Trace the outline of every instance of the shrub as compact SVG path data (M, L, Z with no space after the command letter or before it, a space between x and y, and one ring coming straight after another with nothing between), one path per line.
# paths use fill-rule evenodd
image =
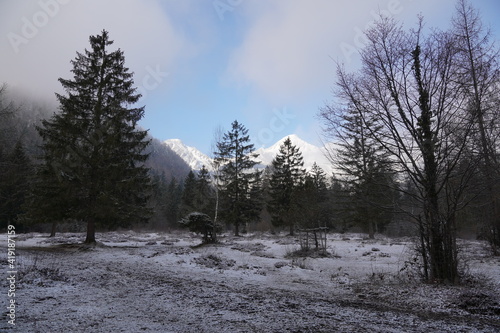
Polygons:
M206 214L198 212L192 212L183 218L178 222L183 226L188 227L190 231L203 234L203 241L206 243L211 243L216 242L216 233L221 232L222 228L219 224L213 222L210 217Z

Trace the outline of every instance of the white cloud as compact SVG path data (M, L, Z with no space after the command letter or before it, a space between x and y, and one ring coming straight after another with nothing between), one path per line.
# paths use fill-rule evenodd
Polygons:
M339 8L338 2L325 0L310 2L296 0L292 1L272 1L267 8L262 8L260 12L253 11L249 29L241 46L234 52L228 73L238 81L251 84L260 92L277 103L285 103L291 99L295 99L302 94L307 95L321 85L328 85L328 79L333 71L333 63L329 56L335 56L337 48L342 38L347 32L341 30L348 22L346 16L341 14L345 9Z
M340 1L322 0L308 1L296 0L268 0L265 5L256 1L245 2L249 24L245 37L238 49L234 51L228 69L228 76L240 84L248 85L270 101L282 105L308 98L312 95L322 93L327 99L334 83L335 61L351 64L356 63L357 51L363 44L362 32L372 23L379 13L391 15L399 19L411 19L411 23L416 22L416 15L422 10L425 14L429 9L432 2L437 7L434 1L418 3L407 0L353 1L347 0Z
M59 77L70 78L70 60L74 59L77 51L82 52L85 48L89 48L88 36L98 34L104 29L108 31L114 47L122 49L125 54L126 64L135 74L136 85L140 85L143 77L158 68L163 72L168 72L174 61L190 48L189 44L178 34L158 1L144 1L54 0L39 0L37 1L3 1L0 10L0 51L2 58L0 65L1 81L9 83L12 87L19 87L41 96L53 96L54 91L60 91Z

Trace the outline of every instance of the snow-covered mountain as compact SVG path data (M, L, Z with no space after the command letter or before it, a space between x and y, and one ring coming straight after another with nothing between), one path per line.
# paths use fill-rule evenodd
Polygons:
M197 148L185 145L181 140L177 139L171 139L164 141L164 144L171 148L174 152L178 155L194 170L200 170L204 164L210 171L211 163L211 158L206 155L197 149Z
M301 139L296 134L292 134L284 137L268 148L260 148L255 151L259 155L257 159L261 162L262 167L269 165L278 153L281 145L289 137L293 145L297 146L302 154L304 163L304 167L306 170L310 170L315 162L324 170L327 175L331 175L333 171L331 164L325 156L325 148L313 145ZM194 170L200 170L204 164L210 171L211 162L211 158L204 154L194 147L187 146L178 139L170 139L163 142L167 145L174 151Z
M275 157L279 152L280 147L288 137L290 138L292 145L298 147L303 156L304 167L308 172L312 167L315 162L320 167L329 175L331 174L333 170L331 164L325 156L326 151L324 147L318 147L303 140L294 134L292 134L284 137L268 148L260 148L255 151L259 155L258 159L260 160L262 165L270 165Z

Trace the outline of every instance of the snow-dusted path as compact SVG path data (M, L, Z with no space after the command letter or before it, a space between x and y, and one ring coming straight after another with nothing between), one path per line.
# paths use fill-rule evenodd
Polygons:
M500 319L492 314L472 314L456 307L451 301L467 291L461 288L439 288L432 286L378 282L366 278L369 274L333 274L348 269L349 252L360 258L350 266L363 267L363 260L378 262L375 279L388 279L390 274L382 263L359 251L343 252L363 243L353 241L345 247L339 242L336 249L341 258L310 259L300 263L284 258L280 252L289 249L290 245L273 239L227 239L220 246L192 248L193 239L170 239L168 235L148 234L143 237L117 236L110 234L104 246L87 248L77 245L65 246L44 244L41 248L33 249L33 240L20 241L17 249L21 281L16 292L17 312L15 332L184 332L188 333L217 332L465 332L500 332ZM403 249L394 244L384 258L393 259ZM1 329L10 327L5 318L0 324ZM1 288L8 288L3 282Z

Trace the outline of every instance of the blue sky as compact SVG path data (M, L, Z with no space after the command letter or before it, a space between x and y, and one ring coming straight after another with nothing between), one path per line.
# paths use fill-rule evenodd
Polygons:
M414 26L418 14L423 14L427 27L449 27L456 0L177 0L163 1L107 0L0 0L0 82L7 82L12 89L23 89L33 96L55 100L53 92L62 92L57 77L70 78L70 62L77 52L89 47L88 38L106 28L116 46L124 51L127 65L135 74L135 83L143 94L142 104L146 105L146 115L140 124L159 140L178 138L188 145L194 146L209 154L215 130L221 126L226 131L235 118L246 126L256 147L269 146L286 135L294 133L310 143L320 145L321 125L316 116L318 109L331 100L335 79L335 61L343 62L349 68L355 69L357 63L356 50L362 46L361 31L370 25L378 12L393 16L409 27ZM485 25L490 26L497 41L500 31L500 0L474 0L472 4L481 11Z

